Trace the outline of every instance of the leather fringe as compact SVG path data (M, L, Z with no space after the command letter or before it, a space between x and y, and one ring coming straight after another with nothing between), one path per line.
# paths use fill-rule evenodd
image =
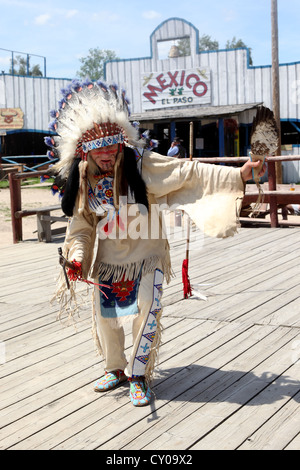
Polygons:
M156 318L157 324L157 328L154 340L152 344L151 350L147 364L145 373L145 377L146 385L150 386L152 381L153 381L154 370L158 360L159 355L159 351L162 341L162 336L163 328L161 323L161 319L163 310L161 307L161 310L159 314L158 314Z
M122 279L127 280L133 280L137 279L141 271L142 276L154 271L159 263L161 263L162 267L165 277L167 283L169 283L173 273L171 268L171 264L169 256L166 256L164 260L162 260L157 256L153 256L138 262L129 263L124 265L116 265L105 263L99 263L95 268L92 277L100 277L101 281L105 282L112 278L112 282L120 282Z

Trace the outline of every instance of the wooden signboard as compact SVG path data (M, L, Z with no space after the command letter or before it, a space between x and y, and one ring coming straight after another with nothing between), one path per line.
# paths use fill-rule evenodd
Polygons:
M211 100L211 87L210 70L206 68L194 68L196 69L176 70L160 72L152 72L147 75L143 74L141 78L142 82L142 106L143 110L148 110L182 106L210 104Z
M22 129L24 124L24 122L23 118L24 114L22 110L19 108L0 108L0 129L10 130L15 129Z

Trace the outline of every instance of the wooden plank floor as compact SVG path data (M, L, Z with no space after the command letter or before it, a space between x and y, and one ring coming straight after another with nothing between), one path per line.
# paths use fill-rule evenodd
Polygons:
M91 334L91 316L89 299L75 326L56 321L57 305L49 304L58 271L57 250L61 240L51 243L24 242L0 250L1 280L0 350L1 372L0 435L1 449L41 449L156 450L245 449L300 449L300 306L299 301L300 265L299 260L300 228L275 228L241 228L237 236L224 240L204 238L191 242L190 277L193 284L201 284L200 289L207 297L207 301L193 298L182 300L181 264L185 254L185 243L179 239L171 241L173 265L176 276L164 290L163 340L153 386L154 398L150 407L134 408L128 400L128 384L105 394L98 394L93 391L93 383L103 372L103 362L95 352ZM128 330L126 347L130 349L130 335Z

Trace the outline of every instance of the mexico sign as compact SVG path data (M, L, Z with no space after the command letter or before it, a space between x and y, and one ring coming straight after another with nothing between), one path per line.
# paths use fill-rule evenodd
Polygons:
M184 106L193 105L207 104L211 102L211 90L210 71L205 68L194 68L196 69L176 70L164 72L157 72L149 73L148 77L143 74L142 79L142 106L143 110L149 110L161 108Z

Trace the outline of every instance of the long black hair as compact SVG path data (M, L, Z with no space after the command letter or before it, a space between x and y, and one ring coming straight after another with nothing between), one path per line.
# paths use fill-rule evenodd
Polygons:
M121 195L122 183L123 180L127 184L133 195L136 203L143 205L148 209L149 209L146 185L138 168L137 164L136 155L133 149L129 147L124 147L123 157L124 161L123 162L122 169L120 177L119 190ZM127 191L126 193L122 195L127 195Z
M148 209L149 208L146 185L138 169L135 152L129 147L124 147L123 151L118 155L115 166L114 192L115 202L118 203L119 196L128 196L128 187L134 196L135 202L144 206ZM63 212L70 218L73 214L79 187L80 179L79 170L80 158L76 158L73 162L67 179L64 186L64 192L62 198L61 204Z
M75 208L76 199L79 187L79 182L80 178L79 173L79 164L81 160L80 158L76 158L73 162L67 179L64 188L64 190L61 202L61 206L64 213L69 217L73 216L74 206Z

